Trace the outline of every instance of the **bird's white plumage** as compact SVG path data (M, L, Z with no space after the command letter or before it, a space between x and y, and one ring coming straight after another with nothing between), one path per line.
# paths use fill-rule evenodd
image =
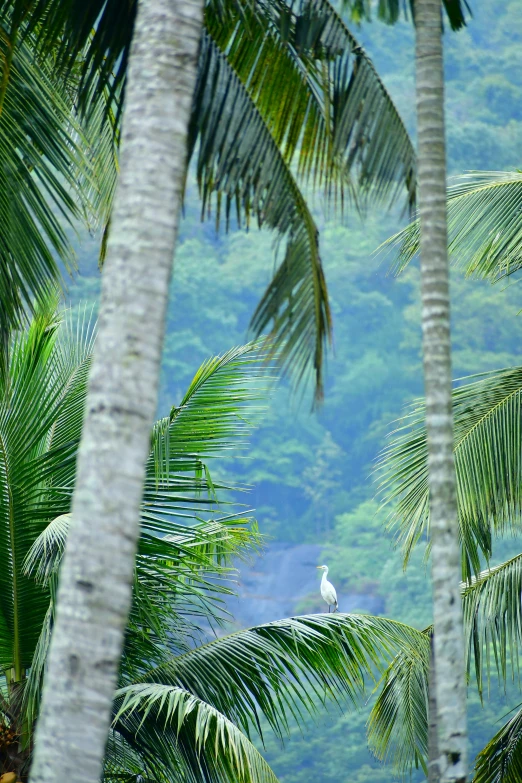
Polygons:
M329 570L327 566L319 566L318 568L323 571L320 589L322 597L329 607L334 605L336 611L338 607L337 595L334 586L329 582L327 578Z

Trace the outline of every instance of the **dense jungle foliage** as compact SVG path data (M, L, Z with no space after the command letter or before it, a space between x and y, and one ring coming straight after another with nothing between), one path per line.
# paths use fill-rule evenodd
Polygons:
M380 595L387 615L422 628L430 622L429 583L420 553L405 573L383 525L386 515L373 499L376 489L372 474L374 462L392 423L407 402L421 393L419 277L416 265L396 280L389 272L391 258L373 254L378 245L405 223L407 216L369 211L362 221L350 204L342 217L325 213L319 194L315 199L315 212L321 232L321 247L334 315L334 349L329 359L324 406L310 415L311 394L298 399L285 387L279 388L246 456L229 468L253 489L247 501L255 508L261 531L278 541L322 543L332 580L341 590ZM256 229L217 233L213 221L201 222L195 181L189 180L181 238L177 252L164 355L159 414L163 415L178 398L203 359L244 341L249 318L271 272L274 236ZM472 2L474 16L466 31L446 34L447 110L450 175L470 170L516 169L522 162L522 17L517 0ZM452 293L455 378L520 363L522 336L522 289L514 283L491 286L454 274ZM283 749L270 740L267 751L270 764L284 783L386 783L392 774L373 760L366 748L364 729L366 714L332 710L331 718L310 729L305 739L295 733ZM413 130L413 33L407 23L389 29L376 21L364 25L359 34L396 101L409 129ZM496 722L521 699L494 692L482 708L474 691L470 692L470 727L473 756L496 731ZM95 242L84 241L80 250L80 274L69 288L70 304L97 300L100 285ZM520 542L500 541L496 560L520 550ZM315 596L299 610L323 611Z

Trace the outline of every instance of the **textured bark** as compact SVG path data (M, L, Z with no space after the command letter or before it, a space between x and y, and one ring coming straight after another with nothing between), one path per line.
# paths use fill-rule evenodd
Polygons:
M31 777L33 782L99 783L123 639L129 609L145 463L156 405L165 315L176 235L182 183L186 161L186 136L195 81L202 14L202 0L140 0L131 52L121 148L121 171L104 271L98 334L89 385L84 429L79 452L76 488L73 501L73 519L61 574L57 611L36 738L36 749Z
M415 0L419 198L421 236L422 319L430 500L430 530L432 546L432 569L434 616L434 638L440 782L465 781L467 764L466 703L463 635L460 590L460 552L458 535L451 393L450 321L447 240L445 141L444 132L444 88L441 6L440 0Z

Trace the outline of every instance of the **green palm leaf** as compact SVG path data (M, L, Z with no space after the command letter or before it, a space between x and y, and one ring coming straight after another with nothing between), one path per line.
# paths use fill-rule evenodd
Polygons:
M522 611L520 597L522 593L522 554L483 572L463 586L463 602L464 620L468 650L468 670L473 655L475 664L475 672L478 688L482 695L485 670L488 680L493 664L501 679L505 682L510 672L512 677L519 673L519 653L522 642Z
M55 77L50 60L41 63L35 59L33 39L11 40L0 16L0 59L4 73L0 95L0 215L4 228L0 245L0 331L20 325L24 315L24 307L31 307L33 295L44 301L46 285L61 279L57 258L70 270L73 264L73 252L65 230L64 221L71 223L79 218L85 201L78 183L83 177L88 176L90 167L83 144L83 138L74 120L73 105L64 87Z
M221 490L232 489L212 480L206 461L238 447L264 409L267 392L272 382L272 369L258 343L250 343L205 362L197 372L179 406L173 408L169 416L157 423L153 431L142 504L141 522L142 530L136 562L133 602L122 663L122 680L127 682L143 671L144 667L163 660L166 649L186 650L201 633L201 625L220 623L226 614L223 598L233 592L230 583L235 577L232 560L244 556L259 544L257 529L251 518L243 513L225 513L230 503L218 503ZM23 577L38 587L47 611L39 639L35 642L27 693L27 708L34 715L37 709L42 673L49 641L53 610L47 610L63 552L69 523L69 506L74 480L75 458L83 412L86 378L93 332L89 319L85 318L76 326L83 351L76 350L68 328L62 336L56 363L66 381L62 387L63 413L57 413L45 440L51 454L62 453L62 463L52 463L50 476L61 501L47 493L40 501L40 514L63 509L62 515L50 520L37 536L33 537L23 559Z
M522 266L522 224L520 217L522 206L522 175L519 171L509 172L473 172L460 178L456 184L448 188L448 229L450 258L454 265L463 269L467 275L488 279L493 282L516 272ZM385 246L391 246L397 250L395 265L396 272L401 272L419 251L419 225L417 220L385 242Z
M405 645L391 663L377 687L380 691L371 712L368 724L368 739L371 751L381 760L391 759L395 770L401 774L421 766L427 777L428 728L427 724L428 704L428 681L430 658L430 638L431 628L424 632L419 632L413 644Z
M234 724L213 707L182 688L175 686L142 683L125 687L116 693L118 708L114 723L120 733L133 738L135 747L152 768L161 766L167 769L172 765L175 779L214 781L236 783L277 783L277 779L265 760L245 735Z
M79 433L84 409L77 404L78 386L85 390L87 351L90 343L80 331L74 343L59 338L59 320L55 314L56 299L52 297L40 307L29 330L17 336L11 343L8 371L0 380L0 544L3 566L0 576L0 610L4 631L8 632L1 645L10 644L10 666L14 668L18 679L30 665L49 603L49 593L34 582L24 571L24 561L33 543L52 517L68 511L74 473L74 448L69 439L73 430Z
M492 530L500 532L519 522L522 509L521 455L522 409L522 368L512 368L491 373L454 389L453 398L458 504L462 552L463 579L481 571L481 556L491 557ZM380 480L379 490L384 503L394 503L389 523L397 528L397 535L407 561L414 547L429 527L429 498L427 478L427 459L423 401L419 399L400 421L390 443L381 454L377 470Z
M520 597L522 592L522 554L494 567L461 584L468 674L471 674L473 661L477 688L482 697L485 677L489 680L493 668L502 681L519 675L519 653L522 643L522 613ZM420 766L426 771L428 716L428 683L431 627L410 642L406 642L391 664L375 690L381 689L369 717L368 734L370 747L380 760L391 758L397 771L402 774ZM500 772L507 775L506 780L517 780L516 771L521 768L520 712L496 736L480 754L477 761L478 781L497 781L504 780Z
M519 708L515 714L500 730L477 756L475 764L475 773L473 777L473 783L518 783L522 778L522 709Z
M314 184L324 183L326 195L337 203L344 201L346 193L360 199L370 189L373 198L393 198L405 184L411 208L415 198L415 154L409 137L390 97L367 55L327 0L312 4L305 0L291 6L281 0L264 0L255 4L217 1L206 8L205 25L245 86L287 161L297 158L299 174L306 179L312 177Z
M336 614L307 616L278 621L220 638L176 656L166 654L163 661L121 690L115 708L114 731L142 757L144 776L157 764L170 764L169 774L190 780L229 780L234 770L218 772L213 768L215 743L208 748L200 747L193 725L185 741L185 709L193 710L200 705L217 719L233 730L241 743L247 742L253 729L262 737L261 715L280 738L287 734L291 717L301 723L307 715L315 715L330 700L345 701L347 697L354 705L360 704L367 679L371 681L389 658L403 647L414 646L421 632L384 618ZM181 760L177 754L179 745L183 756ZM188 759L190 770L184 770ZM259 774L270 774L263 768Z
M351 700L354 705L360 703L367 677L372 679L390 655L417 638L419 631L381 617L336 614L332 615L313 615L276 621L223 637L168 660L145 675L144 681L180 687L211 704L248 734L253 726L262 737L261 720L262 714L278 737L287 734L290 717L301 721L307 715L313 715L330 700Z
M209 35L203 33L191 136L193 146L199 138L197 173L205 207L215 192L218 215L222 199L227 216L234 202L247 216L254 215L259 223L277 231L286 244L283 258L253 318L252 328L259 335L273 321L272 336L275 345L280 346L283 363L292 363L301 377L311 361L314 369L318 394L322 387L323 351L331 331L331 319L323 270L319 253L317 229L304 199L268 128L242 83Z
M296 156L300 175L325 183L325 192L337 202L356 189L359 202L368 195L393 201L405 184L410 207L415 200L415 158L410 139L387 91L365 53L327 0L302 0L297 7L278 0L264 0L260 3L216 0L206 7L198 84L191 126L190 152L198 148L198 176L205 208L210 208L213 193L218 222L222 203L227 221L233 204L248 223L251 216L276 231L284 247L277 273L255 313L251 327L259 335L271 325L274 342L283 346L282 357L287 366L294 365L298 381L311 367L315 375L317 397L321 397L324 353L331 331L331 321L315 223L289 168ZM124 8L120 3L41 0L31 9L30 28L38 31L38 45L47 55L51 50L58 74L78 73L77 93L82 106L89 108L84 130L92 138L90 126L101 100L103 118L114 109L118 114L136 3ZM98 166L97 146L92 146L94 193L92 208L106 228L109 224L107 206L114 190L114 137L118 117L102 126L98 144L108 165ZM1 7L22 12L16 0Z

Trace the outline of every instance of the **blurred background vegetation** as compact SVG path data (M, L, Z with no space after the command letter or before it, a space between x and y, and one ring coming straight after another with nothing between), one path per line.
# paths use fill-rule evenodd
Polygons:
M324 406L311 414L311 395L296 398L285 384L274 392L270 408L243 458L229 465L230 474L253 487L246 501L255 508L261 531L270 537L268 544L315 544L340 594L357 593L378 597L385 614L423 629L430 621L428 573L420 551L404 574L400 554L393 549L393 536L384 532L386 513L379 509L372 472L376 456L405 404L422 392L420 352L420 304L418 268L414 265L398 280L388 273L391 259L374 253L379 244L406 223L407 214L370 212L361 217L350 204L342 216L325 212L320 195L315 196L314 211L321 233L321 247L334 317L334 349L329 358ZM201 221L195 180L190 177L177 254L164 351L159 416L177 403L199 364L207 357L243 342L254 307L270 278L274 255L274 236L256 229L217 233L213 221ZM478 0L472 3L474 15L467 29L457 34L446 32L447 124L450 175L477 169L515 169L522 165L522 16L518 0ZM522 344L522 290L516 283L491 285L463 278L455 272L452 283L454 378L520 363ZM392 773L374 761L367 750L364 729L367 714L332 709L330 717L310 729L302 739L296 731L283 748L269 741L266 753L282 783L387 783ZM390 29L374 20L357 31L392 94L409 129L414 133L413 34L407 22ZM516 694L493 693L482 707L474 691L470 691L470 726L473 756L496 731L496 722L517 703ZM73 308L86 301L96 304L101 286L97 265L97 241L82 240L80 250L80 273L69 286L68 299ZM301 597L293 611L323 611L315 593ZM499 541L496 562L520 550L520 542Z

